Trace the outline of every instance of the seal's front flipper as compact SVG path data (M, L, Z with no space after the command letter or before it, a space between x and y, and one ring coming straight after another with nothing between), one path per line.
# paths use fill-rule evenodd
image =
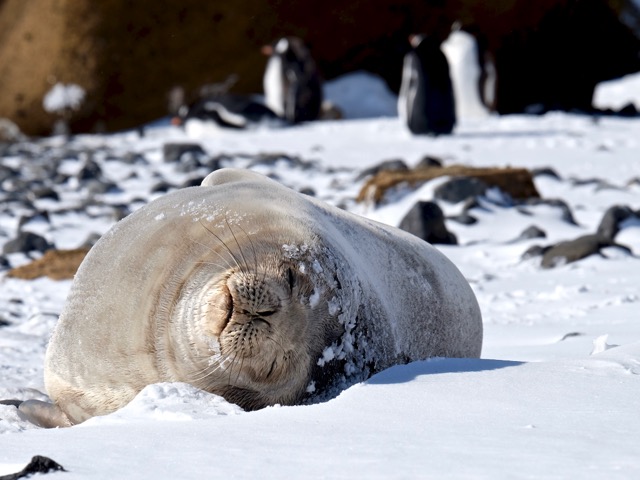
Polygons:
M28 420L38 426L46 428L65 427L70 427L72 423L64 412L59 407L54 404L37 400L27 400L19 405L18 409L26 418Z

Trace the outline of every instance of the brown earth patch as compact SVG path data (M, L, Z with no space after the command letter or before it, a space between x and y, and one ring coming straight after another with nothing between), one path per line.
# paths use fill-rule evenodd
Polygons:
M59 280L72 279L81 263L89 250L84 248L69 250L49 250L44 253L43 257L29 264L12 269L7 274L8 277L30 280L45 276L55 280Z
M444 167L436 167L404 171L381 171L366 181L357 198L357 202L371 201L378 205L383 199L388 190L405 182L412 188L416 188L425 182L442 176L461 177L459 176L473 177L481 180L488 185L497 187L515 199L537 198L541 197L533 182L533 176L528 169L507 167L503 168L478 168L459 165L453 165Z

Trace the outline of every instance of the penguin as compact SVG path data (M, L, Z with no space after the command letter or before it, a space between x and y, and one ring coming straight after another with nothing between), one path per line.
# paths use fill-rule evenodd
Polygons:
M480 85L481 71L477 43L473 35L455 27L447 39L442 44L442 50L448 60L456 104L456 116L458 120L473 118L486 118L490 113L482 101Z
M455 102L447 59L440 49L439 41L434 36L412 35L410 39L412 50L405 54L402 75L401 86L398 99L398 110L400 119L405 123L413 134L428 134L432 135L451 134L456 123Z
M221 83L203 85L197 93L197 99L188 105L185 100L186 95L183 87L177 86L170 90L168 97L168 109L172 117L171 124L186 127L186 123L191 120L195 120L223 128L240 129L254 128L263 125L276 127L283 126L284 122L270 109L265 105L261 96L251 95L232 94L228 92L237 81L237 75L231 75Z
M255 128L260 125L280 126L283 122L274 112L257 99L247 95L238 95L225 93L206 96L197 100L190 105L184 105L179 108L177 114L171 122L175 125L185 125L187 121L194 119L212 122L223 128L240 129L246 129Z
M282 37L273 45L263 47L262 52L269 57L263 78L263 85L266 101L266 105L280 117L293 124L318 119L323 98L320 77L315 63L304 43L298 37Z

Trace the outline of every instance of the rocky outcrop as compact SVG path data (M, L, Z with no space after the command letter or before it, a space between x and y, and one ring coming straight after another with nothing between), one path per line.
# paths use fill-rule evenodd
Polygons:
M399 87L402 59L408 48L407 34L423 31L445 38L455 19L478 35L482 48L494 55L498 72L497 110L502 113L521 111L534 104L544 108L589 108L595 83L640 69L637 53L640 40L620 20L621 2L602 0L522 0L430 2L407 0L296 2L292 1L248 0L244 2L158 1L153 0L94 2L87 0L2 0L0 4L0 115L14 122L27 134L49 134L58 120L65 120L72 131L115 130L137 126L167 113L167 97L175 86L183 87L189 100L204 84L221 83L234 74L237 82L232 89L238 93L261 92L261 79L266 60L260 53L260 47L283 35L295 35L305 40L325 80L346 72L363 69L382 75L393 90ZM42 103L46 95L55 85L66 85L71 104L61 111L46 111ZM81 87L83 95L79 95L72 85Z

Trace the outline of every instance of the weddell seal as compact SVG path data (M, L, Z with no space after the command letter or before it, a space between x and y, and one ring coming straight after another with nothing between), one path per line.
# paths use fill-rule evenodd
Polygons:
M42 426L67 426L118 410L147 385L159 382L185 382L221 396L249 411L276 404L291 405L330 399L345 388L391 366L429 357L479 357L482 343L482 321L477 301L467 281L451 262L431 245L405 232L344 211L297 192L259 174L245 170L221 169L207 176L201 186L182 189L156 199L119 222L96 243L80 266L45 356L45 386L54 405L27 400L20 409Z

